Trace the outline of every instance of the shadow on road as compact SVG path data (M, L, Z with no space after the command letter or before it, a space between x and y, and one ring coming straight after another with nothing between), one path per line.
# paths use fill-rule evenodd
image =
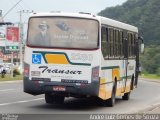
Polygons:
M39 105L31 106L30 107L38 109L46 109L61 110L72 110L77 111L82 110L86 111L87 110L92 110L96 109L97 110L102 108L103 107L102 105L100 101L100 100L93 98L85 98L81 99L71 98L70 99L66 99L64 103L65 104L58 105L60 104L45 104L47 103ZM116 100L116 104L114 105L117 105L123 102L124 102L121 98L117 98ZM111 108L109 107L104 107L105 108Z

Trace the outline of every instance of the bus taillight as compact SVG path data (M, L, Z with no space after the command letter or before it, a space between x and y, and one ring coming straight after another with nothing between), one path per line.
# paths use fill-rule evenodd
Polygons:
M23 74L25 77L29 77L29 65L25 63L24 64L24 70Z
M29 67L24 67L24 76L28 77L29 75Z
M92 81L98 81L99 79L99 67L96 67L92 68Z

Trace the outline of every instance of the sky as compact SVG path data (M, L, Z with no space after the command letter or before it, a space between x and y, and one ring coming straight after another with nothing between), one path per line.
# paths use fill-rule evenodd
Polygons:
M18 2L20 3L15 7L4 17L3 21L7 22L11 22L14 23L15 27L16 25L17 27L20 20L20 16L19 11L25 10L26 11L43 12L60 11L67 12L71 12L75 13L80 12L84 12L89 13L96 14L108 7L110 7L120 5L127 1L127 0L0 0L0 10L2 10L3 17L13 6L15 6ZM30 13L23 13L22 16L22 21L24 29L23 31L24 35L25 38L26 36L27 28L27 24ZM5 27L0 27L0 32L4 34L5 34ZM22 1L20 2L18 1Z
M27 10L32 11L32 10L36 12L45 12L56 11L73 12L84 12L96 14L107 7L116 6L116 5L120 5L126 1L128 0L23 0L4 18L4 21L8 21L13 22L15 23L19 21L20 19L18 11L23 10ZM20 0L0 0L0 10L2 10L4 15ZM23 14L22 15L22 20L23 22L27 22L27 21L29 14L25 13Z

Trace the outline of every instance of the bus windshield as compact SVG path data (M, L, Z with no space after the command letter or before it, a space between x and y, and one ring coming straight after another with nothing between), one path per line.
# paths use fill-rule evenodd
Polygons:
M89 19L76 18L62 17L31 17L29 21L28 34L27 41L27 45L34 46L43 47L70 48L89 49L94 49L98 47L98 21Z

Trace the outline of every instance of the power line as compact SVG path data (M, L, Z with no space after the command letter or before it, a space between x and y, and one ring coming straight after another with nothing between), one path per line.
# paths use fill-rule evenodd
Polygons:
M24 34L23 33L23 27L22 18L22 14L27 13L28 14L29 13L33 13L33 9L32 11L28 10L21 10L20 12L19 10L20 18L19 26L20 34L20 40L19 44L20 48L20 66L21 70L23 66L22 63L23 60L22 55L23 57L22 50L22 42L24 42L23 39Z
M5 16L9 14L9 12L13 10L22 0L19 0L13 7L8 10L8 11L0 20L3 20Z

